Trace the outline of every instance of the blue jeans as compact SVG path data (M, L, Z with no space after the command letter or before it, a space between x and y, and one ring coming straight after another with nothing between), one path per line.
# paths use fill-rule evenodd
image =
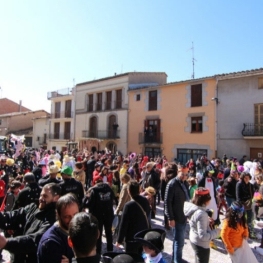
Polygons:
M186 223L178 223L176 222L175 226L173 229L174 240L173 241L173 262L176 263L181 263L182 261L182 253L184 244L186 225Z
M226 200L228 207L230 207L232 203L232 202L237 201L233 198L229 197L226 196Z

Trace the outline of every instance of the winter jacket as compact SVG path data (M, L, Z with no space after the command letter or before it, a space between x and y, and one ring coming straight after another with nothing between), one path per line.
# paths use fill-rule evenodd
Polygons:
M247 238L248 236L248 227L244 228L241 224L238 223L237 225L237 229L234 229L228 226L228 221L226 218L223 223L222 229L221 232L221 237L223 241L228 252L229 253L234 253L234 248L238 248L242 246L242 244L243 238Z
M84 207L85 207L89 208L89 212L93 214L98 220L105 217L113 218L114 214L113 209L113 202L116 198L113 191L107 183L98 183L93 187L89 189L89 198L84 201Z
M51 178L50 175L47 175L45 176L38 181L38 184L42 187L47 184L50 183L54 183L58 184L62 182L62 181L56 178Z
M263 200L259 200L255 203L257 203L258 210L257 213L257 217L259 218L263 218ZM259 191L258 191L261 195L263 198L263 184L261 184L259 188Z
M38 259L38 263L60 263L62 258L62 255L66 256L69 260L69 263L74 256L74 254L72 249L68 244L68 233L63 230L63 229L59 227L58 223L56 223L46 231L42 237L39 243L37 255Z
M185 202L184 205L184 211L185 215L189 218L190 231L189 238L192 243L196 245L200 246L204 248L209 248L209 242L213 239L219 236L220 232L220 229L216 229L212 230L209 226L209 220L208 215L206 211L206 207L199 207L194 204L189 202Z
M27 184L25 188L19 192L15 201L15 203L13 209L13 210L17 209L21 207L24 207L32 203L35 203L37 206L39 202L39 200L41 189L40 187L36 182Z
M244 202L253 198L254 193L254 189L252 184L250 183L247 184L241 181L236 184L236 200L239 201Z
M229 176L224 180L225 196L231 198L236 199L236 185L238 181L231 176Z
M134 241L134 235L139 232L148 228L149 227L148 223L148 219L150 212L150 208L148 200L144 197L139 195L132 198L135 200L132 200L125 204L119 227L119 231L117 241L118 243L122 243L125 239L126 243L128 241ZM142 210L142 208L144 210L144 214Z
M116 214L118 215L121 210L122 213L124 205L129 201L131 200L131 198L129 194L128 195L127 184L124 184L122 187L120 194L119 199L118 205L115 211Z
M62 196L68 193L74 193L77 198L80 205L84 196L84 189L81 183L73 178L69 178L71 179L66 179L64 180L60 183L59 184L61 188L61 196Z
M10 252L15 254L14 263L37 263L37 247L42 236L50 226L52 226L56 220L55 203L48 204L44 210L40 210L37 205L33 203L25 207L9 212L0 213L0 228L5 230L9 229L16 230L23 230L23 234L19 236L7 238L7 243L4 249Z
M180 181L178 177L176 177L169 181L169 182L166 187L165 194L165 202L164 200L165 208L165 213L168 218L168 220L175 220L175 222L182 223L186 223L187 218L186 217L183 210L184 206L184 202L188 200L189 194L189 186L187 182L186 181L182 182ZM188 192L188 197L187 197L183 188L182 183L185 187Z

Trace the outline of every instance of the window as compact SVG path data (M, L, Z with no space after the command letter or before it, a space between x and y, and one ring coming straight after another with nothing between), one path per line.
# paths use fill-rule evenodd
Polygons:
M259 78L258 79L258 87L259 89L263 89L263 77Z
M153 90L155 91L149 91L149 111L152 111L157 110L157 90Z
M191 107L195 107L202 106L202 84L197 84L195 85L191 85Z
M102 109L102 93L97 93L97 111L101 111Z
M136 94L136 101L140 101L140 94Z
M60 123L54 123L54 139L59 139L60 127Z
M159 148L146 147L145 150L145 155L151 157L149 158L153 158L160 157L162 154L161 149Z
M112 93L113 92L110 91L106 92L106 104L105 108L106 110L110 110L111 108L112 94Z
M116 90L116 109L121 109L122 107L122 90L120 89L121 90Z
M61 102L55 102L55 118L60 118L60 112L61 106Z
M147 143L161 143L161 135L160 130L161 132L161 127L160 125L161 121L160 119L156 119L154 120L145 120L144 123L144 142Z
M71 122L65 122L64 131L64 139L69 140L70 140L70 130Z
M201 133L203 130L203 124L202 117L192 117L191 120L191 132L194 133Z
M93 94L89 94L88 97L88 112L92 112L93 110Z
M254 107L254 135L261 136L263 135L263 104L255 104Z
M65 117L67 118L71 118L71 100L67 100L65 103Z
M263 124L263 104L255 104L254 107L254 121L255 125Z
M177 161L181 163L182 164L186 164L188 160L192 158L192 160L193 158L196 162L197 158L202 158L200 157L204 155L207 156L207 150L205 149L177 149Z

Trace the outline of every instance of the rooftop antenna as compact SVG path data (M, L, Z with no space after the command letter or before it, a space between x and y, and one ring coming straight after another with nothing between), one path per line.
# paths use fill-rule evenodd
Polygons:
M195 61L197 61L194 57L194 44L192 41L192 46L189 50L191 49L192 51L192 60L193 72L191 77L192 77L193 80L195 77Z

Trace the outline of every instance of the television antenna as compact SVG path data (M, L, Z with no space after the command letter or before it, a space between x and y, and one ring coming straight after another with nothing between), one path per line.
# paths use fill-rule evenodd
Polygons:
M193 80L195 77L195 61L197 61L194 57L194 42L192 42L192 47L188 50L192 50L192 62L193 72L191 77L192 77Z

